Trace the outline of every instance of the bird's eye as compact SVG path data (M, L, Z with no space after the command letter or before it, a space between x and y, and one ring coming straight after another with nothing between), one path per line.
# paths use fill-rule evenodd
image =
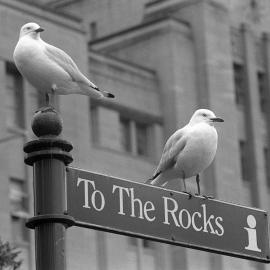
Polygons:
M207 117L207 114L205 113L202 114L203 117Z

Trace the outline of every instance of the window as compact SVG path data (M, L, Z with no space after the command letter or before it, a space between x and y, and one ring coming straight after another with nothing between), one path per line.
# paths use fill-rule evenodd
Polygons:
M265 172L267 184L268 188L270 188L270 163L269 150L266 146L264 149L264 160Z
M244 105L245 93L245 77L244 68L242 65L234 63L233 67L234 75L235 96L235 101L237 105Z
M22 76L20 74L13 63L7 61L6 66L6 82L7 98L7 102L9 122L16 127L22 128L23 129L25 128L24 109L24 99L23 80Z
M92 141L97 144L99 142L98 137L99 139L99 134L98 117L98 111L97 106L91 106L90 104L90 110L91 116L90 114L91 120L91 129Z
M120 133L121 139L120 137L122 149L127 152L132 152L131 134L131 121L122 117L120 117Z
M152 248L151 241L150 241L146 239L141 239L133 237L129 237L129 242L131 246L141 246L143 248Z
M122 150L139 156L143 156L145 157L150 156L150 152L149 150L150 144L149 135L149 131L151 127L151 124L145 123L129 118L124 117L120 115L120 126L121 134L120 132Z
M10 185L9 194L11 209L11 220L12 232L13 240L15 243L19 243L28 242L29 238L28 231L26 227L25 226L25 219L28 218L27 205L26 206L27 200L27 196L24 190L25 188L25 181L20 179L12 178L10 180Z
M147 156L149 155L148 146L149 141L148 140L148 125L143 123L136 123L136 153L140 156Z
M146 248L151 248L151 241L145 239L141 240L143 241L143 247Z
M129 237L129 244L132 246L136 246L137 244L139 239L134 237Z
M99 104L93 100L90 101L90 121L91 137L93 145L123 153L127 153L136 156L147 158L151 158L156 154L155 144L156 146L155 140L160 138L159 136L159 119L152 117L149 115L145 115L140 112L132 111L121 106L104 106L103 104Z
M97 23L98 22L94 21L90 23L90 39L93 40L97 38L97 33L98 35L97 28Z
M267 93L265 92L267 91L266 86L266 81L265 74L266 73L258 71L260 72L257 72L258 89L259 93L260 107L262 112L266 112L267 101L266 96Z
M240 154L241 170L241 172L242 180L247 181L249 180L248 176L248 172L247 153L247 143L245 141L241 140L239 142Z

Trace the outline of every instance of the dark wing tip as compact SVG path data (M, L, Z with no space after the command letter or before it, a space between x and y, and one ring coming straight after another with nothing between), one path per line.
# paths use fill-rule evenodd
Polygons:
M143 183L146 184L152 184L150 183L154 180L151 178L149 179L148 179Z
M115 98L115 95L109 92L102 90L100 90L97 86L95 89L103 94L104 97L109 98Z
M153 180L161 174L161 171L158 171L158 172L154 174L151 178L147 179L144 183L146 184L150 184Z
M155 173L152 178L153 178L153 180L159 176L162 172L163 171L159 171Z
M105 93L105 96L109 98L115 98L115 95L110 93Z

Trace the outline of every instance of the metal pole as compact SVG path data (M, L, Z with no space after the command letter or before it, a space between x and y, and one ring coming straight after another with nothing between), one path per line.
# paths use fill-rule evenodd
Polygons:
M25 144L24 151L26 152L25 163L34 167L33 168L34 194L34 212L35 216L27 221L26 226L35 230L36 270L62 270L66 269L65 251L65 234L66 228L74 224L74 220L71 216L67 215L66 206L65 177L66 165L72 162L72 157L68 152L72 150L72 144L58 137L62 130L62 121L58 113L53 109L48 107L40 111L35 114L32 123L32 130L38 138Z

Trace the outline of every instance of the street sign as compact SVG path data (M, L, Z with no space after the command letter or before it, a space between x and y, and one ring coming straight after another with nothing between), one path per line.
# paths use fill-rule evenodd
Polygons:
M268 263L270 259L267 212L257 209L196 196L190 199L187 194L130 181L67 167L67 208L68 214L75 218L75 226L90 228L143 238L196 249L263 262Z

